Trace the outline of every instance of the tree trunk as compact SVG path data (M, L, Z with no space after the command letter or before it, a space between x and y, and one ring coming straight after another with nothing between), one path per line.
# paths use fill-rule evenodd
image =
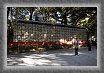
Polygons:
M89 40L90 36L90 31L87 30L87 42Z
M10 7L8 7L7 10L7 20L9 15L10 9Z
M31 9L30 7L30 16L29 20L32 20L32 17L34 10L33 6Z
M32 20L32 13L30 13L30 19L28 20Z
M10 13L11 18L10 22L8 22L9 25L7 31L8 29L7 33L7 37L8 35L7 40L9 42L13 42L13 17L12 19L13 14L12 7L9 7L7 13L7 18L9 15L9 11L11 14ZM8 19L7 21L9 21Z
M64 21L63 22L66 26L67 24L67 16L65 11L63 18Z

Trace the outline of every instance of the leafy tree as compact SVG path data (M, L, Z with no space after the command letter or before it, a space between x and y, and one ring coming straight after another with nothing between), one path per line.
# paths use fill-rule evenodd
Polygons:
M84 27L87 29L87 34L88 34L87 38L89 39L90 36L95 36L96 38L97 32L97 8L95 7L86 7L88 8L83 8L82 12L83 14L81 18L81 16L79 17L80 19L79 18L76 24L77 25ZM83 13L83 11L84 11L84 12ZM76 21L76 20L75 19L75 21Z
M8 7L7 12L7 19L9 15L10 10L11 11L11 15L12 17L10 18L20 19L26 20L26 15L30 16L29 17L29 20L34 20L33 17L34 16L35 16L35 20L38 21L39 21L39 15L43 17L44 18L42 18L44 22L53 22L53 21L49 19L52 18L55 20L57 21L55 22L60 22L62 24L66 25L70 24L71 25L84 27L86 28L88 32L87 31L88 35L88 38L93 35L96 36L97 34L97 7Z

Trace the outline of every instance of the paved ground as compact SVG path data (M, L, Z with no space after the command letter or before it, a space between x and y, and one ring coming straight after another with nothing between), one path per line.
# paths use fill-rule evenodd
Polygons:
M79 55L77 56L74 55L74 49L67 49L53 50L45 52L39 53L41 54L31 53L23 53L15 55L8 55L7 61L7 65L10 66L19 66L17 65L22 66L55 66L53 65L58 66L96 66L97 64L97 49L93 47L92 50L93 51L88 51L88 50L87 48L83 48L79 49Z

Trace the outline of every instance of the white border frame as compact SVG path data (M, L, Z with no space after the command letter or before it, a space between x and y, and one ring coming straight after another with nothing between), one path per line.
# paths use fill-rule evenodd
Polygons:
M98 3L94 4L85 4L87 3L75 4L76 3L72 4L73 3L69 4L64 3L62 4L56 4L58 3L54 4L48 4L50 5L46 4L40 4L42 3L38 4L26 3L21 3L17 4L19 3L15 3L9 4L11 3L5 3L3 7L4 7L4 13L5 15L3 16L7 16L7 7L97 7L97 47L98 48L97 51L97 66L31 66L33 67L27 66L14 66L16 67L12 66L7 66L7 17L4 17L3 21L4 21L3 29L4 27L5 31L2 31L6 33L3 34L4 39L5 37L4 43L5 43L3 47L4 49L5 47L4 56L5 56L4 61L5 62L4 65L3 69L5 70L10 69L14 70L15 69L23 69L38 70L36 69L40 70L40 69L44 70L42 69L47 70L52 70L50 69L59 70L63 69L66 70L100 70L101 65L100 60L101 59L100 56L101 58L100 53L101 51L99 50L101 50L99 46L101 46L100 43L98 43L99 42L101 41L100 37L101 38L100 34L101 35L99 32L101 31L100 28L100 20L101 14L100 16L101 10L99 9L101 9L100 5L102 5Z

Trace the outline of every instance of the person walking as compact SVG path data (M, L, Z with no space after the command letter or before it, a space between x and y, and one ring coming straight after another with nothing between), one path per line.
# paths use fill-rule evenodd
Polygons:
M75 38L74 44L75 50L75 56L78 55L78 49L79 45L78 38Z
M89 39L87 43L88 49L88 51L91 51L91 43Z

